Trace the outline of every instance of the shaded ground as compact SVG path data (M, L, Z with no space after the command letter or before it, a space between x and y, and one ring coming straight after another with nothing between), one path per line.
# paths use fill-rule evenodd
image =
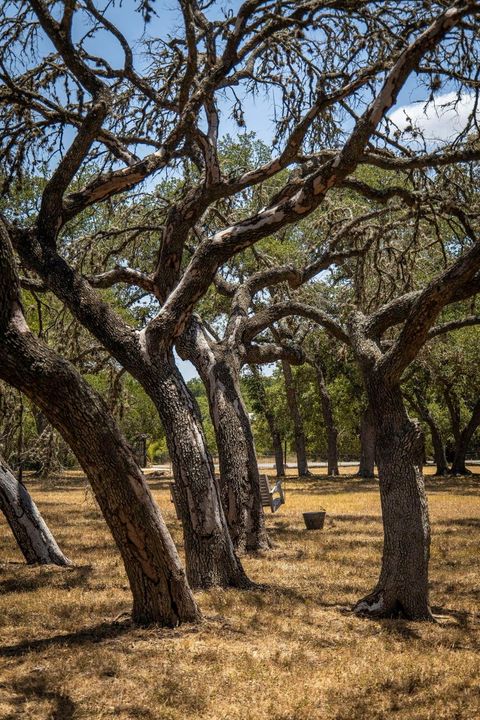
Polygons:
M0 520L0 718L104 719L109 718L163 720L190 718L217 720L384 720L388 719L471 720L480 716L480 631L479 606L480 478L428 480L433 530L431 577L433 607L440 619L437 625L421 625L398 620L375 622L354 618L348 608L375 582L380 557L382 534L377 484L346 477L334 481L321 476L307 481L287 478L287 505L267 519L275 550L244 562L251 577L264 586L254 591L210 591L198 595L206 619L204 625L173 630L131 628L128 621L130 598L122 567L90 492L79 477L52 490L29 485L66 554L77 563L73 569L28 568L24 565L4 522ZM162 479L151 484L178 543L181 535ZM322 506L328 510L325 530L306 532L300 513Z

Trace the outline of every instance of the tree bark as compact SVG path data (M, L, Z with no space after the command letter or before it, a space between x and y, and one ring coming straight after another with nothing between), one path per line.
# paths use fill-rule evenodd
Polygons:
M308 476L311 474L308 468L305 437L302 418L299 410L297 394L290 363L282 358L282 366L284 377L287 400L290 413L294 426L294 436L298 470L299 476Z
M213 349L209 344L198 321L194 318L178 344L181 356L194 364L207 390L210 413L215 432L219 457L221 497L231 539L237 552L242 553L267 549L270 545L267 536L261 499L258 466L253 435L249 418L240 390L240 359L219 343Z
M318 389L320 397L323 419L327 433L327 439L328 445L327 454L328 476L339 476L338 459L338 448L337 443L338 435L338 431L336 427L334 418L332 404L321 365L316 362L315 367Z
M28 564L52 564L62 566L72 565L70 560L63 554L50 530L25 486L17 480L2 458L0 456L0 509L4 514L11 529L17 543Z
M401 615L407 618L417 620L432 619L428 596L428 568L430 549L430 527L423 475L424 442L420 425L408 418L399 384L390 385L382 381L378 373L372 373L366 380L367 392L374 419L376 438L376 451L384 529L384 545L381 569L379 580L372 593L357 603L355 610L360 614L382 617Z
M249 585L249 581L234 550L223 509L218 485L215 479L213 460L207 446L203 431L200 412L175 364L172 353L166 353L161 362L157 356L154 362L155 385L149 388L149 393L159 411L164 427L180 503L179 509L184 531L187 577L192 587L205 588L215 586L230 587L245 587Z
M359 469L357 473L357 477L368 478L374 478L375 458L375 430L373 413L369 405L362 414L360 424L360 441L361 449Z
M454 459L452 464L451 473L455 475L470 475L471 473L466 466L466 454L473 435L480 424L480 397L475 405L469 422L460 434L456 442Z

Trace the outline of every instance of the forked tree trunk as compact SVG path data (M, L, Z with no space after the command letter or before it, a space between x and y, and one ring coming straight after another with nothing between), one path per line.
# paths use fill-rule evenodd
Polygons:
M384 531L384 544L381 570L379 580L372 593L357 603L355 609L357 613L385 617L400 615L414 620L432 619L428 595L428 569L430 546L430 528L422 469L424 449L423 434L419 425L408 417L399 385L387 386L377 374L366 378L367 394L372 408L376 433L376 448Z
M466 455L472 438L480 423L480 397L475 404L469 423L460 434L456 442L454 459L452 464L451 473L455 475L470 475L471 473L466 466Z
M359 469L357 473L357 477L368 478L374 478L375 458L375 427L372 409L368 405L362 414L360 424L360 460Z
M17 480L0 456L0 509L4 514L11 529L17 543L28 564L52 564L62 566L72 565L70 561L61 551L56 541L25 486Z
M207 446L203 431L200 413L196 401L190 393L174 362L173 354L169 353L161 359L155 358L155 385L150 391L163 423L177 487L184 534L187 576L191 586L199 588L218 586L246 587L249 582L235 553L222 505L218 484L215 479L213 460Z
M134 332L124 325L97 296L95 291L58 257L50 258L47 251L40 259L36 254L28 256L33 268L41 275L48 278L48 284L58 297L64 301L78 320L89 329L126 370L137 380L154 403L166 430L169 449L178 485L184 533L188 577L196 587L208 587L213 584L242 586L248 583L240 563L235 556L218 495L211 459L207 449L199 415L196 405L175 366L169 340L167 348L154 333Z
M259 475L254 440L249 417L241 395L239 379L240 367L239 361L222 348L212 349L207 342L199 325L194 318L178 345L182 357L190 359L198 371L207 390L210 413L216 437L219 458L220 474L219 482L221 497L230 535L235 549L239 553L262 550L269 547L261 501Z
M282 358L282 366L284 377L287 402L292 420L294 425L294 437L297 460L297 464L299 476L309 476L310 474L308 467L305 436L302 418L299 409L296 389L290 363Z
M315 367L318 389L320 397L323 419L327 434L327 471L329 476L339 476L338 459L338 445L337 447L338 432L335 423L331 399L327 387L323 371L320 365L316 363Z
M187 582L172 540L141 471L135 461L131 450L112 418L105 404L68 362L59 357L36 339L27 329L21 313L17 309L0 345L0 374L2 378L22 391L41 408L51 424L60 432L75 454L86 473L100 507L122 556L133 596L133 620L141 624L156 623L173 626L182 622L198 620L200 615Z

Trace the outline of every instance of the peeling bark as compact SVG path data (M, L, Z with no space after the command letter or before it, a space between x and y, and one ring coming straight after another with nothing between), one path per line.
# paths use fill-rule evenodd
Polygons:
M61 551L54 537L25 486L17 480L0 456L0 509L4 514L11 529L17 543L28 564L52 564L62 566L72 565L70 561Z

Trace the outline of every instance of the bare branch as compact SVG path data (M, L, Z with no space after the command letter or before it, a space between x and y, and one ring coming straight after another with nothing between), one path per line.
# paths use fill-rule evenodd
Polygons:
M257 335L282 318L290 316L297 315L312 320L326 329L330 334L348 345L350 342L348 335L342 327L339 321L334 317L328 313L318 308L313 307L303 303L292 301L287 301L274 304L250 317L244 322L242 337L245 342L249 342Z

